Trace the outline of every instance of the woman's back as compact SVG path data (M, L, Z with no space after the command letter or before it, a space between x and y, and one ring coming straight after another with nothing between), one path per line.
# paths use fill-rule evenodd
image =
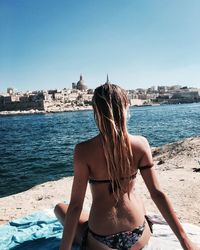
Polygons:
M139 199L134 192L135 180L136 175L135 170L138 165L142 153L138 150L137 143L140 137L134 137L129 135L132 147L136 154L133 162L134 166L132 166L133 171L131 176L121 176L121 183L126 184L127 182L131 182L130 188L131 186L130 198L127 192L122 193L118 200L113 196L111 182L109 179L108 169L104 152L101 139L101 135L98 135L90 140L85 142L81 145L83 149L85 157L89 170L89 180L91 188L93 199L91 210L89 218L89 226L95 233L103 235L113 234L118 232L123 231L131 230L143 224L144 220L144 212L142 204Z

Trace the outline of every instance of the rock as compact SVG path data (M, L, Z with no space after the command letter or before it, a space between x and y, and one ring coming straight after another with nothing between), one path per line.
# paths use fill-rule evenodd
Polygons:
M200 168L193 168L193 172L200 172Z
M160 160L157 164L158 165L164 164L166 162L164 160Z

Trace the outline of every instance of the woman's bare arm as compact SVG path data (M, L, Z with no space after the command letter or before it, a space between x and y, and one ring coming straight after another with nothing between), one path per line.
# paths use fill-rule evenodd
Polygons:
M152 155L148 141L144 138L142 138L142 144L143 155L140 161L140 168L142 177L147 187L154 202L165 219L177 237L181 244L183 248L183 249L192 250L199 250L200 248L199 248L194 244L190 241L179 220L174 210L171 202L167 196L163 191L160 184L154 167L152 167L153 163ZM145 166L145 168L141 167ZM146 167L149 166L149 168Z
M75 235L80 215L82 208L88 181L89 172L87 164L86 164L84 151L82 145L78 144L75 148L74 153L74 177L72 189L70 202L65 219L64 229L62 238L61 243L60 250L71 250L72 245Z

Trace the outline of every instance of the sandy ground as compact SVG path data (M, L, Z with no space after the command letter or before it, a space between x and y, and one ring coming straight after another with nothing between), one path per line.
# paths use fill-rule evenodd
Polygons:
M155 164L161 185L173 203L175 211L182 222L187 222L200 225L200 137L193 138L189 138L185 140L170 144L157 148L152 149L152 153L154 158ZM21 217L39 210L42 210L53 207L58 203L62 201L69 201L73 177L68 177L57 181L48 182L34 187L27 191L6 197L0 199L0 224L4 224L13 219ZM139 173L137 178L136 187L136 191L143 199L147 212L152 212L159 213L151 199L144 183ZM84 204L85 208L91 205L91 194L88 186Z

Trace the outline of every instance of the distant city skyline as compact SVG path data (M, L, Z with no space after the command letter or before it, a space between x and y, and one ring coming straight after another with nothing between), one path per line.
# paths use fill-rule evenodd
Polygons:
M15 88L11 86L8 86L4 91L0 91L0 94L7 94L5 93L9 90L7 89L13 89L11 90L15 92L14 93L18 92L27 93L25 92L43 91L56 90L60 91L64 89L73 89L73 88L72 84L74 84L76 85L78 81L74 81L69 87L65 87L61 88L57 87L44 89L29 89L23 90ZM185 88L196 88L200 90L200 87L196 87L191 85L175 84L159 85L159 84L157 85L150 85L145 87L129 88L130 89L126 88L123 89L130 90L135 90L140 89L140 88L145 90L153 88L157 89L159 87L170 87L168 88L175 86L179 86L184 89ZM87 89L87 90L91 89L95 89L87 85L87 82L85 82L85 83L88 88ZM114 83L111 81L109 81L109 83ZM106 81L102 83L102 84L107 82ZM118 84L123 87L125 86Z
M182 86L180 87L196 88L200 89L200 83L199 85L187 84L178 83L166 84L148 84L150 85L145 84L145 86L141 84L135 85L131 85L134 87L130 88L126 88L124 84L117 82L110 81L110 83L117 84L127 90L132 90L141 88L143 89L147 89L153 87L164 86L168 87L178 85ZM57 87L56 83L54 87L48 87L43 89L39 87L37 88L25 88L21 89L17 88L13 85L4 86L6 87L3 89L0 88L0 93L6 93L8 88L13 88L14 91L24 92L29 91L40 91L51 90L58 89L56 90L61 90L65 88L67 89L71 89L73 81L72 83L68 84L65 85L67 86ZM89 86L87 82L85 82L88 87L88 89L95 89L98 85L103 84L107 81L98 82L98 84L93 84L94 87ZM75 81L74 81L75 83L77 82Z
M157 0L145 1L138 0L132 1L103 0L99 1L90 0L86 1L42 0L20 0L16 1L8 0L0 0L0 92L5 92L9 86L21 91L71 88L71 84L78 81L80 74L83 74L83 78L90 89L105 82L107 73L111 81L127 89L146 88L161 85L179 85L200 88L200 42L200 32L199 28L200 18L199 12L200 6L200 1L196 0L186 1L188 0L161 1Z

